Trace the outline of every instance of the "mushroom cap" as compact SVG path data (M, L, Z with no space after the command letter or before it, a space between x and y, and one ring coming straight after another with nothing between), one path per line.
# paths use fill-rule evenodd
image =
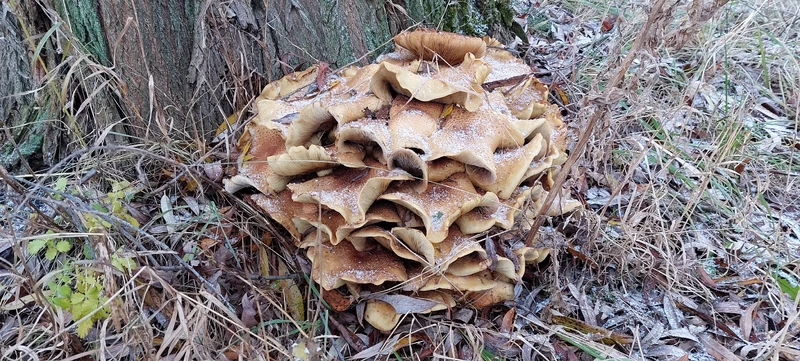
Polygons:
M385 248L392 251L393 253L401 258L423 263L426 262L424 257L417 254L413 248L407 246L390 232L381 227L375 226L372 226L363 228L352 233L347 238L353 245L356 249L363 252L375 245L371 242L376 242Z
M234 191L241 189L243 185L249 185L264 193L281 192L290 179L278 174L272 169L267 160L271 156L285 152L283 131L276 127L269 127L256 122L250 122L247 127L245 133L240 140L240 144L242 151L239 161L239 174L226 185L227 191Z
M388 120L376 118L369 118L365 117L348 123L339 127L336 142L336 147L340 157L347 157L352 162L359 158L362 159L366 156L369 155L378 160L380 163L387 164L387 158L390 154L391 138L386 124Z
M466 213L456 220L456 223L465 234L474 234L484 232L495 226L505 229L510 229L513 225L517 213L523 210L523 206L526 200L530 197L532 193L537 195L542 193L542 187L538 185L534 188L526 186L516 188L509 198L500 201L500 203L494 211L481 207L474 209Z
M401 95L397 95L394 99L391 104L388 127L391 139L392 149L398 149L405 148L415 150L423 154L430 155L429 137L438 129L438 124L444 108L443 104L432 102L423 102Z
M334 168L338 163L326 149L320 146L311 144L309 147L297 146L290 147L282 154L274 155L267 158L268 163L275 174L289 177Z
M436 262L435 255L436 251L433 245L428 240L423 232L414 228L396 227L391 230L392 235L403 242L404 246L411 251L418 255L416 260L421 263L426 264L430 266L434 266Z
M450 290L463 292L474 291L482 291L489 290L499 285L493 278L491 274L488 270L484 270L475 274L463 276L458 276L447 273L434 276L428 279L423 286L419 288L419 291L444 290Z
M544 114L548 107L547 103L548 91L548 87L537 79L529 76L528 78L516 85L503 92L509 108L516 117L520 119L529 119L538 117Z
M426 71L418 74L404 67L385 62L380 64L380 67L371 81L372 92L379 98L388 103L392 100L392 89L398 93L422 101L433 101L446 104L457 104L473 112L481 106L483 90L481 85L490 71L490 67L471 54L467 54L461 64L457 67L436 67L424 62Z
M400 320L401 315L397 313L392 305L380 300L372 299L367 301L364 313L364 319L375 328L383 332L388 332L392 331Z
M485 190L496 194L501 199L508 199L524 179L524 177L531 163L537 158L541 158L546 152L546 141L539 135L535 135L537 136L524 146L511 148L499 149L494 153L494 162L498 176L496 181L491 183L482 183L483 179L472 179L476 184Z
M495 286L492 288L483 292L473 293L467 296L470 305L475 308L484 308L505 301L514 299L514 284L503 282L495 282Z
M488 44L486 54L481 58L492 67L492 72L487 76L486 83L508 79L531 74L531 67L523 62L522 60L510 52L499 47L503 45L498 43Z
M457 173L441 183L429 184L425 192L417 193L409 185L403 184L394 185L388 189L378 198L393 202L409 209L421 218L425 226L426 236L431 243L439 243L447 237L449 227L458 217L474 208L482 205L492 199L478 194L466 174L462 173Z
M387 201L381 201L379 200L372 203L367 211L363 222L349 223L340 226L336 231L336 239L340 241L346 238L351 233L362 228L376 223L393 224L401 224L403 220L398 213L394 204Z
M435 29L418 29L411 32L402 32L393 38L396 44L412 52L425 60L431 61L439 58L449 65L453 66L461 63L467 53L472 53L476 57L482 57L486 52L486 44L481 38L470 37L458 34L434 30Z
M370 206L387 188L391 182L398 180L409 180L413 178L407 173L400 170L388 170L382 165L370 159L367 159L366 168L353 168L339 167L326 176L318 177L299 184L288 184L293 193L293 199L298 202L321 204L340 213L348 223L364 222L366 212Z
M258 98L275 100L286 97L302 88L310 85L316 81L318 66L314 65L304 70L289 74L278 80L268 84L262 91Z
M475 253L460 258L450 264L447 269L447 272L456 276L465 276L478 273L487 269L491 266L492 260L483 255Z
M465 164L454 159L446 158L439 158L427 162L428 176L428 181L433 182L441 182L448 178L454 174L459 173L466 172Z
M367 252L358 252L350 242L342 242L336 245L320 245L309 247L306 253L312 263L312 278L326 290L333 290L349 282L360 284L369 284L380 285L387 281L392 282L402 282L408 280L405 268L399 257L382 247L376 247Z
M465 164L466 171L473 180L479 179L479 183L486 184L495 182L497 178L496 167L494 160L494 153L497 148L523 146L525 138L510 116L487 107L483 107L473 113L460 108L454 108L452 112L440 122L440 127L431 137L431 145L433 153L429 160L435 160L445 157L457 160Z

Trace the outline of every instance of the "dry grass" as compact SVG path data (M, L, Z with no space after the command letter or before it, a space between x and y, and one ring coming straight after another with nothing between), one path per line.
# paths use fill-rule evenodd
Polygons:
M529 32L550 39L533 44L524 56L551 74L554 100L562 102L577 142L592 117L597 117L585 150L578 153L566 185L576 197L586 200L587 211L543 223L541 241L556 249L548 264L526 276L528 282L515 303L480 311L462 309L426 316L408 316L391 336L365 332L355 312L334 313L327 308L314 285L307 282L308 265L257 210L221 191L218 184L233 156L230 142L198 151L195 141L135 139L130 146L96 146L74 151L46 174L2 175L5 183L0 268L0 349L3 359L69 360L88 359L329 359L371 354L383 359L565 359L707 360L718 359L792 360L800 358L799 298L789 296L800 269L800 190L797 154L800 99L800 9L796 3L743 1L721 5L700 1L685 4L668 1L655 17L627 71L619 71L651 9L640 3L613 4L583 0L533 7L522 1L517 10L528 14ZM77 335L80 322L50 300L57 291L49 282L76 287L80 274L102 285L97 312L105 312L81 338ZM29 252L29 242L44 238L69 241L72 250L57 253L52 259ZM110 72L84 57L64 65L80 82L92 82L98 72ZM114 133L107 122L99 122L84 137L95 140ZM53 76L40 91L75 89ZM132 181L123 198L109 195L122 180ZM614 14L620 17L611 31L601 31L602 21ZM69 121L84 115L84 108L61 117Z

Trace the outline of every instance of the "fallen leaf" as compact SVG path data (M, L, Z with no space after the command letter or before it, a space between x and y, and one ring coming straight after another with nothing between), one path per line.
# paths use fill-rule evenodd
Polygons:
M242 314L241 319L245 326L249 328L257 325L258 323L257 317L258 313L254 306L252 301L251 301L248 296L246 292L242 298Z
M717 341L708 333L700 334L700 339L706 350L712 357L719 361L736 361L741 359L733 353L726 347L721 344Z
M630 344L634 341L631 336L618 333L612 331L598 326L593 326L576 319L568 317L554 315L552 318L553 323L578 332L599 336L596 340L602 343L611 345L616 344L621 345Z
M741 340L740 336L735 333L725 322L718 320L708 314L688 306L676 301L675 303L678 308L685 312L693 314L703 319L706 323L719 329L723 331L732 337Z
M348 309L352 303L352 300L348 297L342 295L336 290L322 292L323 298L328 305L334 310L338 312L342 312Z
M510 332L513 328L513 324L515 317L515 307L511 307L505 314L502 321L501 328L501 332Z
M755 302L746 308L740 319L740 328L744 339L753 342L758 342L757 336L754 335L756 334L750 334L753 329L753 318L756 311L761 302ZM754 336L755 340L751 340L751 336Z
M601 31L604 32L608 32L612 30L618 18L618 15L611 14L602 21L601 26Z
M382 294L375 297L375 298L384 302L388 303L393 306L395 310L398 314L415 313L419 313L428 310L437 305L437 302L431 300L423 299L397 294L392 295Z
M203 164L203 169L205 174L208 178L214 182L220 182L222 178L223 174L223 169L220 161L214 161L216 162Z

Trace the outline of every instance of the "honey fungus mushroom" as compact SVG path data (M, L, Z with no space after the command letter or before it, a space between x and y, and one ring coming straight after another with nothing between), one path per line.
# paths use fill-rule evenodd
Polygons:
M518 244L497 245L497 231L518 228L525 232L528 222L519 221L539 211L552 186L552 176L565 160L565 127L556 107L547 104L547 87L529 74L530 68L490 38L481 39L429 30L419 30L397 35L395 52L380 56L376 63L361 68L350 67L328 77L323 87L319 87L316 67L292 74L268 85L254 103L256 114L239 141L238 174L225 181L229 193L252 187L257 193L246 197L284 228L296 246L303 249L312 265L311 279L327 292L344 286L355 298L368 296L364 318L377 329L387 332L396 326L404 313L426 313L461 305L481 308L514 299L514 287L525 273L526 265L543 261L549 251ZM565 194L550 209L548 215L564 214L581 206ZM404 297L416 300L417 307L406 307L392 301ZM499 87L482 87L486 80L504 82Z

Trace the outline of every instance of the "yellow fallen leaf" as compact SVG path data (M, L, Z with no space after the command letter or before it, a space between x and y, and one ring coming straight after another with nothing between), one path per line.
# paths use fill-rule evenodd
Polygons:
M454 104L449 104L444 107L440 117L441 119L445 118L452 113L452 112L454 108Z

